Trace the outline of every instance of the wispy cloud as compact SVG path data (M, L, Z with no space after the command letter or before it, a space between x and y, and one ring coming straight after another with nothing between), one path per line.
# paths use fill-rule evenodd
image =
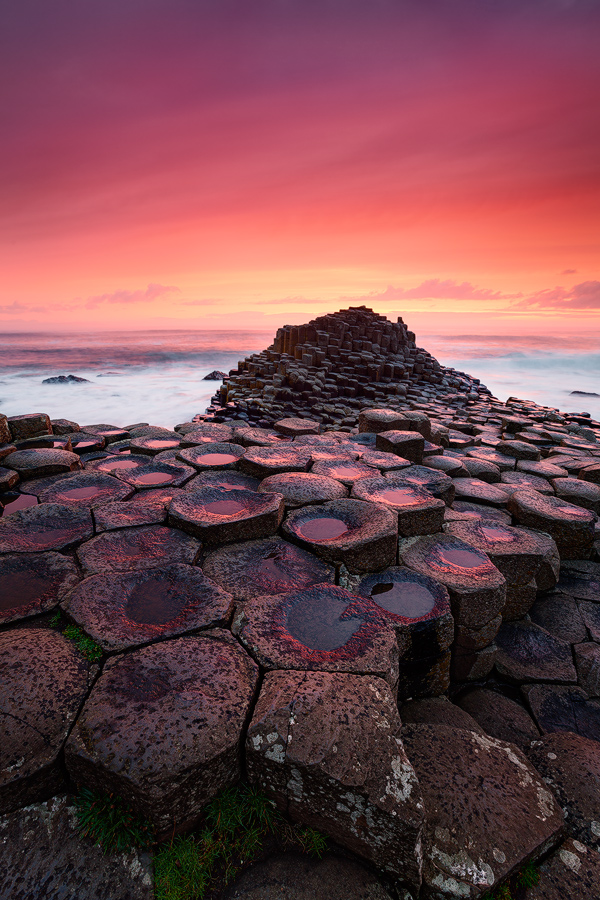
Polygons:
M395 287L389 284L384 291L375 291L361 297L347 298L339 298L343 300L385 303L414 299L421 300L441 299L458 300L490 300L495 301L511 299L522 297L521 293L508 294L486 288L482 288L465 281L461 283L451 280L429 279L412 288Z
M516 310L537 309L572 310L600 310L600 281L586 281L567 289L561 286L536 292L522 299L511 308Z
M168 286L150 283L145 290L118 290L111 293L107 293L90 297L83 301L83 306L87 309L94 309L106 304L112 304L127 305L151 301L175 293L181 293L180 289L176 286Z

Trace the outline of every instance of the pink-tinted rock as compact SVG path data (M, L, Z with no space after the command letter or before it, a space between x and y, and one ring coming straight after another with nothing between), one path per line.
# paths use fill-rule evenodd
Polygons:
M545 496L533 491L517 491L507 501L508 509L519 524L548 533L554 540L562 559L581 559L588 558L593 547L595 514L556 497Z
M322 475L302 472L303 473L284 473L270 476L262 481L258 489L260 493L277 493L283 495L286 508L296 508L307 505L314 505L348 496L348 490L340 480Z
M60 503L69 505L74 504L80 506L92 508L111 501L125 500L133 494L133 489L126 485L121 481L107 474L87 472L63 479L41 492L38 497L40 503Z
M58 604L64 594L78 583L80 577L76 567L71 559L56 553L10 554L0 556L0 623L6 623L22 619L48 611Z
M283 498L280 494L260 493L241 489L228 489L206 486L194 491L186 492L172 501L169 508L169 524L198 537L210 544L226 543L270 536L275 533L283 518L284 508Z
M78 550L78 557L85 574L89 575L104 572L119 572L144 569L178 562L193 565L197 559L201 545L197 540L176 530L160 526L144 526L103 533L82 545Z
M21 415L8 417L7 422L10 433L12 438L5 440L20 440L42 434L52 434L52 426L48 415L40 413L33 413L31 414Z
M378 434L376 440L376 449L394 454L415 463L419 464L423 461L424 442L424 438L416 432L399 430L388 430Z
M239 444L224 442L219 443L202 443L180 450L177 455L184 463L198 471L211 471L217 469L235 469L239 468L239 462L244 453L244 449Z
M81 461L75 453L59 449L30 449L28 450L18 450L5 457L3 461L5 467L15 470L23 481L30 479L74 471L82 468Z
M496 637L498 649L496 660L496 668L501 675L511 681L519 683L539 681L550 681L554 683L577 683L577 676L569 644L551 635L538 626L529 621L503 623Z
M318 434L320 430L320 423L309 419L293 418L286 418L280 420L275 423L274 428L276 431L284 435L293 437L310 434Z
M277 474L288 472L307 472L311 462L311 453L310 448L302 446L296 447L292 443L274 447L251 447L246 450L240 461L240 470L249 475L261 479Z
M49 503L22 509L2 517L0 521L0 553L15 552L20 553L67 549L90 537L93 533L92 517L88 509L52 503Z
M402 473L393 478L389 474L385 477L360 479L353 487L351 496L361 500L383 504L398 515L398 534L404 537L433 533L441 531L444 519L445 505L443 500L434 498L427 490L404 479Z

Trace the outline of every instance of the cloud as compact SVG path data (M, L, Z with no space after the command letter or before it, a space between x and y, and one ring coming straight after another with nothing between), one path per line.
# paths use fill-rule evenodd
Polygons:
M413 299L424 300L438 299L461 300L490 300L494 301L519 298L523 294L507 294L489 289L476 286L466 281L461 283L451 280L429 279L412 288L407 289L390 285L383 291L374 291L361 297L344 297L339 299L355 303L360 301L370 303L376 302L381 303L401 301Z
M564 275L574 274L578 271L574 269L566 269L561 272L562 275Z
M172 293L181 293L180 289L176 286L167 286L150 283L145 290L118 290L114 292L97 295L88 298L83 303L84 308L89 309L95 309L104 304L116 304L127 305L151 301ZM83 302L78 299L78 303Z
M41 313L46 312L46 307L32 306L28 306L22 303L16 301L11 304L0 305L0 314L17 315L24 313Z
M561 286L536 292L524 298L511 308L517 310L530 309L586 310L600 310L600 281L587 281L576 285L572 288L567 289Z

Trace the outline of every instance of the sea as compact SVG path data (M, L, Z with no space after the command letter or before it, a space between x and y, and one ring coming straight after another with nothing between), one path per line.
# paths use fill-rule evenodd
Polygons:
M41 411L53 418L65 418L83 424L105 423L121 426L142 421L171 428L204 412L220 382L203 380L213 370L227 372L249 353L260 351L272 343L273 331L240 331L157 330L133 332L59 333L0 333L0 412L8 416ZM600 332L594 334L527 336L418 334L418 343L444 364L478 377L501 401L514 396L568 412L586 412L600 420ZM83 384L43 384L44 378L73 375L87 379Z

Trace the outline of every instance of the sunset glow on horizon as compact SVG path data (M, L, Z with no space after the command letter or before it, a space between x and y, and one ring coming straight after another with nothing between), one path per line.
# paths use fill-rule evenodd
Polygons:
M1 331L194 328L271 329L350 305L365 304L388 316L402 315L416 330L515 335L600 330L600 4L591 0L437 0L303 3L281 0L251 4L230 0L109 0L102 2L23 0L2 12L3 139L0 143Z

